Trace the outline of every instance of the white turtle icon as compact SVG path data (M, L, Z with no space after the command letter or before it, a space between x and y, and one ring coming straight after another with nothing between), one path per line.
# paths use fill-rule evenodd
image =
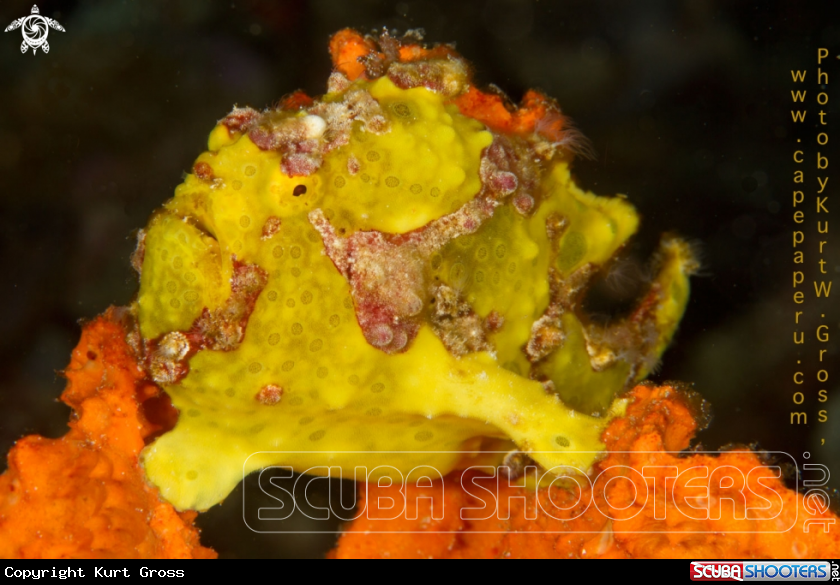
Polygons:
M29 16L18 19L14 21L6 28L4 32L8 32L22 27L23 42L21 45L21 52L26 53L27 49L31 47L34 55L39 47L45 53L49 53L49 45L47 41L48 31L48 26L61 32L65 32L65 29L55 20L40 15L37 5L34 5Z

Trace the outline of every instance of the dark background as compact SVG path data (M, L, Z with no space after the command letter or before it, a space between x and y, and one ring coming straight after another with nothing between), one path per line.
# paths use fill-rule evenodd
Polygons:
M133 233L172 192L206 144L207 133L236 104L264 108L299 87L314 95L323 93L330 68L326 41L339 28L425 28L427 42L455 42L459 51L474 63L478 84L496 83L517 102L526 88L535 87L554 97L592 143L596 157L575 163L580 184L600 194L626 193L643 215L642 231L623 268L630 277L664 231L673 230L698 243L703 258L703 273L693 280L692 301L675 341L653 379L689 381L713 405L714 421L698 438L708 448L756 442L763 449L789 451L802 465L804 452L840 471L840 373L837 366L840 306L835 299L818 307L812 299L805 320L810 341L804 346L793 345L791 159L797 137L803 140L810 172L816 150L816 48L829 48L829 146L819 149L840 166L835 102L840 104L840 24L836 2L659 1L387 1L301 0L216 2L184 0L162 2L38 2L42 14L57 19L68 32L50 31L50 54L20 54L21 31L0 34L0 454L25 433L61 436L70 410L56 401L64 383L55 373L66 365L79 334L79 320L97 315L111 304L128 304L138 285L127 261L134 245ZM243 526L240 488L225 504L200 517L204 541L225 556L320 556L333 544L333 537L255 535ZM809 123L794 129L790 116L791 68L808 68ZM810 426L792 427L788 421L797 359L802 361ZM818 345L811 334L819 322L830 324L829 384L816 385ZM809 276L816 272L813 196L816 181L808 181ZM3 1L0 27L30 13L30 1ZM816 391L829 389L831 423L815 424ZM831 277L840 273L840 248L835 234L826 256ZM833 214L839 211L833 176L828 188ZM609 303L592 299L593 311L610 312ZM632 292L606 289L605 296L632 296Z

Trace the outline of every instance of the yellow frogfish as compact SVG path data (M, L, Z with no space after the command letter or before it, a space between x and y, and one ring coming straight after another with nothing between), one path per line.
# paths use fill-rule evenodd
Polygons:
M314 99L298 92L266 111L237 107L217 124L186 179L140 233L133 262L140 274L140 290L133 307L139 326L136 340L149 376L167 392L180 414L176 427L150 444L141 455L147 476L178 509L205 509L219 502L251 471L278 464L314 474L367 473L366 479L410 480L412 470L428 466L447 474L484 448L525 454L546 470L589 469L604 449L599 437L610 420L624 410L623 392L650 373L673 336L689 297L688 275L697 267L687 243L665 236L656 255L657 272L635 310L608 325L589 321L580 308L589 284L637 230L639 217L625 197L600 197L579 188L569 174L577 136L553 101L531 90L517 108L496 91L483 91L474 86L467 62L449 46L423 47L416 35L368 37L344 29L330 41L334 67L324 96Z

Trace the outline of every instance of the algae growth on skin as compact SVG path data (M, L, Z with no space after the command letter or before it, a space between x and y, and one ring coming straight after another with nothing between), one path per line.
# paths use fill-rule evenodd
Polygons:
M298 93L266 112L237 107L215 127L193 170L141 234L135 261L142 282L135 309L147 369L181 413L176 427L144 450L146 475L178 509L205 509L221 501L247 472L274 464L323 475L340 469L350 477L363 465L371 477L406 478L417 466L431 466L444 474L462 462L458 450L477 450L486 439L524 453L546 469L573 467L585 472L599 455L601 430L624 407L621 392L647 375L672 337L688 299L688 274L696 267L686 244L674 238L663 239L657 258L659 272L638 307L624 320L604 327L581 316L578 303L597 272L612 259L638 227L638 215L622 197L600 197L577 188L570 176L572 134L553 101L531 92L519 110L473 86L465 62L448 46L428 49L384 35L377 42L345 30L333 39L334 72L325 95L317 100Z

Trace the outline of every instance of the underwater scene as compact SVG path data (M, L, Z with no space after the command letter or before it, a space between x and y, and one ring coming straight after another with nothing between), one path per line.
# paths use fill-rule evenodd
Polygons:
M836 468L840 470L840 307L831 288L840 275L840 241L831 224L837 151L831 125L840 99L840 11L829 2L472 0L462 2L331 0L3 3L0 56L0 417L0 558L509 558L837 558L840 554Z

